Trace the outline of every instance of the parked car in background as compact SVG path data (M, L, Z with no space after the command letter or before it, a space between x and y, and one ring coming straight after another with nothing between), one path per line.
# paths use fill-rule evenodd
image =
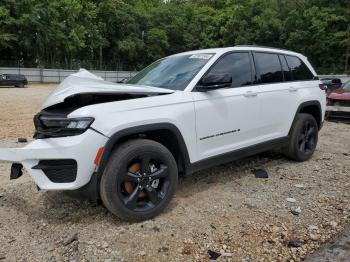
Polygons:
M350 120L350 81L348 81L339 88L332 91L327 95L327 118L338 119Z
M0 86L12 86L21 88L25 87L28 83L28 82L25 76L21 74L4 74L0 75Z
M329 92L333 90L341 87L342 86L342 82L341 79L337 78L322 78L324 79L320 79L322 83L326 85L327 86L326 90L328 91L326 92Z

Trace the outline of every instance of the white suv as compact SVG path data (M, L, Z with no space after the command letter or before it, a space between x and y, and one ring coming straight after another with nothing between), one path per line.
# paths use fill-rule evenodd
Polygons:
M101 198L105 206L114 214L124 219L133 220L149 219L160 213L170 201L176 189L179 174L190 174L198 170L273 148L280 147L290 159L304 161L310 158L316 148L319 132L324 119L326 99L321 83L306 57L298 53L280 49L251 46L237 46L233 47L193 51L174 55L159 60L144 69L125 84L108 83L84 70L67 78L46 100L41 111L34 119L36 130L35 141L20 149L0 149L0 159L13 162L10 178L14 179L22 175L22 164L41 190L72 190L87 194L90 198L97 199Z

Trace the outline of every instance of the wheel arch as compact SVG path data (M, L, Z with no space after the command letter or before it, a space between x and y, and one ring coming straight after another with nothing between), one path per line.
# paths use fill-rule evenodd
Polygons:
M121 130L112 135L108 140L104 148L96 173L102 175L107 164L109 158L112 152L117 146L126 141L131 139L144 138L152 140L158 142L169 149L169 150L173 155L177 163L180 173L187 174L190 166L190 161L188 152L186 144L182 135L180 131L174 124L168 123L158 123L154 124L150 124L132 127Z
M322 127L322 110L320 102L316 100L311 100L313 101L308 101L304 102L299 105L294 117L293 122L291 126L289 131L289 135L290 135L292 128L298 114L301 113L306 113L312 115L315 119L317 123L319 131Z

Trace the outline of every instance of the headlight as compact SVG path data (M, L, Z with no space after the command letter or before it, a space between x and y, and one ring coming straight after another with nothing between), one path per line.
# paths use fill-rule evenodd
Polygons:
M53 128L70 129L81 129L85 130L86 129L90 126L94 119L92 118L71 118L58 119L45 117L41 117L40 120L45 127Z
M38 115L34 120L36 131L34 137L39 138L57 137L72 136L81 134L85 132L90 126L93 123L94 119L90 117L74 118L58 118L47 116L42 116Z
M327 105L329 106L333 105L333 100L329 98L327 98Z

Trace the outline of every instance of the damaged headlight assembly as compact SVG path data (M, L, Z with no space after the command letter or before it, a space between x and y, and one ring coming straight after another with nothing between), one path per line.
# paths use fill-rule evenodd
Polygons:
M54 117L42 116L39 115L34 118L34 122L36 130L34 137L37 138L45 138L56 137L73 136L78 135L84 133L90 126L94 122L94 118L89 117L73 118L58 118Z

